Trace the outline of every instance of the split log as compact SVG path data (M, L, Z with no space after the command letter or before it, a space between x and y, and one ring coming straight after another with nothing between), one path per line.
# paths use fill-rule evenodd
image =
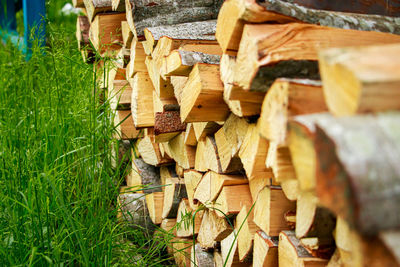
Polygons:
M225 134L225 130L223 126L221 129L216 132L214 136L220 163L221 167L221 171L224 173L235 172L241 171L243 169L243 165L237 153L234 155L232 155L232 150L231 145L228 140L226 135Z
M133 5L135 1L133 0L112 0L112 10L115 11L120 11L124 12L125 10L125 1L131 1L129 2Z
M296 237L300 239L304 237L316 237L324 239L325 243L333 244L332 239L332 233L335 227L336 222L335 218L331 212L327 209L322 207L317 207L317 198L315 197L313 192L301 192L297 200L296 207Z
M157 225L161 224L162 220L163 205L164 199L164 192L152 192L154 193L147 194L145 197L148 210L149 211L149 215L153 223Z
M317 122L316 138L314 143L318 159L317 164L317 181L316 192L321 204L329 208L336 214L344 218L351 226L367 236L373 235L381 231L398 228L400 221L399 205L400 197L395 186L398 182L400 175L398 164L393 160L399 157L400 145L397 126L400 122L400 117L397 112L373 115L357 116L338 118L328 117Z
M292 201L296 201L298 197L300 189L299 188L299 181L296 179L288 179L290 180L285 180L280 183L281 185L281 187L285 195L288 199Z
M274 141L269 143L268 153L267 158L265 163L267 168L271 168L274 176L274 181L278 182L282 182L290 180L297 180L294 168L292 162L291 154L287 146L280 146Z
M91 24L89 32L89 36L94 48L100 53L102 54L108 51L117 50L121 48L123 43L121 32L121 22L125 20L125 15L122 13L113 13L109 14L101 14L97 15Z
M369 45L376 44L391 44L399 42L400 36L392 34L384 33L331 28L315 25L296 23L276 25L245 25L241 42L237 57L235 75L235 85L247 90L265 91L271 83L270 76L278 73L269 73L268 75L259 73L259 67L280 63L297 68L302 61L314 61L318 59L318 50L322 48ZM308 69L304 69L298 73L291 73L295 77L302 78L307 78L307 75L316 74L317 67L311 63L304 66L310 65ZM289 74L291 69L281 69L282 72ZM283 77L294 78L291 76L279 76ZM302 43L301 49L297 44Z
M148 72L147 67L145 63L146 58L146 54L145 54L142 42L140 42L135 39L133 39L131 43L130 50L130 62L127 68L127 74L126 74L128 78L133 78L135 73L138 72Z
M216 213L219 217L223 217L238 214L243 206L248 205L246 206L251 207L252 203L251 195L248 184L242 185L224 186L221 192L213 205L213 209L215 209Z
M273 267L278 266L278 237L272 237L267 235L262 231L260 230L255 233L254 239L253 263L253 267Z
M277 236L283 230L289 230L290 226L286 223L284 215L286 213L289 211L294 211L296 207L296 202L292 202L287 199L282 191L282 189L276 186L271 186L263 189L258 195L257 201L255 202L254 211L254 223L264 231L267 235L272 236Z
M124 80L114 80L112 87L108 89L108 101L109 99L111 109L115 110L116 109L130 109L131 103L131 99L132 89L128 81Z
M185 143L186 145L195 146L197 145L197 141L196 136L194 130L193 123L188 123L186 127L185 136Z
M178 209L180 203L183 198L187 198L187 194L185 184L184 186L184 181L178 178L167 178L165 183L164 196L164 201L162 213L162 218L175 218L177 217Z
M172 246L173 254L175 261L178 267L186 267L190 266L191 262L190 260L191 250L193 246L193 240L188 238L175 238L172 242Z
M219 77L219 66L217 65L203 64L197 63L193 68L189 76L189 78L182 92L181 105L181 119L185 122L197 122L218 121L225 120L229 114L229 108L225 103L223 99L223 85Z
M125 140L131 139L135 139L139 138L143 136L143 132L135 128L135 126L132 119L131 112L128 110L117 110L115 113L114 118L114 122L115 132L114 134L115 138Z
M154 127L155 137L155 141L159 143L162 142L166 142L170 140L182 132L186 130L186 124L182 123L180 119L179 111L165 111L163 112L157 112L155 115L155 122Z
M273 22L284 23L296 21L297 20L287 16L281 15L277 12L271 12L258 5L255 0L230 0L224 2L219 13L216 33L216 37L224 53L234 53L239 49L239 45L242 35L243 28L246 22L253 23Z
M166 232L167 232L171 233L176 234L176 222L177 222L176 218L165 218L167 219L163 219L161 224L160 227L162 229Z
M179 178L184 178L184 173L185 169L177 163L175 165L175 171Z
M290 79L280 78L274 82L268 91L265 97L262 105L262 109L260 117L260 134L265 138L275 142L280 145L286 144L287 135L286 132L288 120L294 116L328 111L325 101L321 82L319 81L295 79Z
M185 145L184 138L185 137L183 132L182 132L168 142L168 146L172 157L177 163L177 164L181 166L185 169L189 169L194 167L195 163L195 155L196 151L195 147Z
M335 251L335 244L331 236L330 235L327 239L323 238L315 237L308 237L300 239L300 242L305 249L315 257L324 259L329 260L332 258Z
M267 179L273 178L273 174L271 169L266 168L265 161L267 156L268 148L269 144L267 140L259 136L259 132L255 124L249 124L247 132L239 151L239 156L242 162L248 178L250 180L256 177L263 177Z
M88 18L85 16L78 16L77 18L76 31L76 38L78 42L78 48L79 50L83 50L86 47L90 47L90 43L89 34L90 24Z
M222 173L222 169L220 164L218 152L214 136L207 136L205 140L206 142L205 153L204 157L205 163L206 161L205 166L207 166L207 169L218 173Z
M236 218L236 231L238 234L238 248L239 260L242 262L252 258L254 236L257 230L259 230L258 226L253 222L254 216L254 208L252 209L244 204Z
M233 230L232 228L225 219L220 217L215 214L215 211L211 210L206 210L203 216L197 239L202 248L215 248L217 241L221 241L227 237Z
M301 245L300 240L297 239L293 231L282 231L279 235L279 244L278 248L279 260L279 266L289 266L287 267L294 266L326 266L328 260L321 259L313 256Z
M198 52L179 50L175 50L169 54L165 59L163 63L161 74L163 76L189 76L190 73L194 65L197 63L215 64L218 65L220 61L220 55L211 55Z
M140 154L145 162L151 165L158 166L163 165L170 164L174 161L170 158L166 155L165 154L163 158L161 155L159 144L152 141L152 139L150 136L146 136L139 141L138 145L138 149Z
M127 182L127 186L135 190L144 189L139 191L145 193L145 194L162 191L161 185L160 174L160 170L156 167L148 164L141 158L137 158L132 160L132 173L129 180Z
M193 246L191 252L191 259L190 257L191 265L189 266L194 267L200 266L209 267L214 267L214 263L213 254L209 252L205 251L201 248L200 244L197 244Z
M179 111L180 108L175 98L174 97L164 98L160 98L156 92L154 90L153 93L153 107L154 115L158 112L163 113L161 112L170 111Z
M239 257L237 246L238 246L237 233L235 229L230 235L223 240L221 242L221 255L224 263L226 263L225 267L240 267L249 266L249 262L240 262Z
M72 0L73 6L76 8L84 8L85 6L84 4L84 0Z
M153 86L151 82L150 78L148 74L144 72L139 72L133 77L135 78L128 80L132 88L132 94L131 107L132 115L135 126L139 128L144 127L153 127L155 122L153 110Z
M149 75L150 78L156 93L161 98L172 98L174 95L174 90L170 81L170 78L163 79L160 74L160 71L156 61L151 57L147 55L145 62Z
M200 227L204 211L200 211L195 214L195 210L191 209L187 199L182 199L181 203L179 205L177 217L177 225L178 223L177 232L177 237L192 237L194 233L195 235L198 234ZM194 219L194 223L193 220L193 216L195 216Z
M193 128L194 130L195 136L197 140L198 141L202 140L206 138L206 136L211 135L218 131L222 126L225 123L223 122L218 122L210 121L208 122L198 122L192 123Z
M182 91L188 79L187 77L175 76L171 76L170 79L172 85L174 89L174 95L179 105L180 103L181 105L181 97Z
M139 227L146 235L151 236L153 233L155 228L150 218L146 205L145 199L145 195L138 193L131 193L128 191L126 192L121 192L118 197L119 219L125 221L133 227Z
M126 1L127 20L130 25L131 29L135 34L135 38L142 39L144 35L144 29L146 28L164 25L170 25L190 22L216 19L222 2L221 0L196 0L186 1L178 0L170 1L161 0L155 1L155 5L150 5L143 3L139 3L135 2L135 7L132 11L132 5Z
M219 174L213 171L209 171L202 177L196 188L193 198L195 202L199 201L205 205L208 204L216 199L220 193L223 187L228 186L248 184L248 180L244 177L240 175L227 175Z
M203 175L199 172L195 170L186 170L184 173L184 180L188 197L189 204L192 209L196 211L198 204L197 206L194 202L194 194L199 183Z
M195 160L195 164L194 168L199 171L202 172L207 172L208 170L207 161L205 157L206 153L206 139L202 139L204 140L199 140L196 149Z
M108 12L112 11L112 0L83 0L86 11L90 22L92 22L94 18L95 18L97 14L102 13Z
M400 63L399 59L400 45L397 44L393 45L375 46L362 48L330 49L324 51L320 53L320 67L326 101L330 111L336 116L352 115L356 113L366 113L400 109L400 104L398 100L400 96L399 90L400 80Z
M160 174L161 184L164 185L166 184L167 179L172 178L179 178L176 172L175 167L176 166L161 166L160 169ZM165 191L165 187L163 187L162 190Z
M258 198L258 194L266 187L271 185L271 180L263 177L256 177L250 180L249 181L249 185L250 191L252 196L253 204L256 202Z
M124 47L126 48L130 48L132 44L133 37L133 33L131 32L128 24L126 21L122 21L121 24L121 31L123 42Z

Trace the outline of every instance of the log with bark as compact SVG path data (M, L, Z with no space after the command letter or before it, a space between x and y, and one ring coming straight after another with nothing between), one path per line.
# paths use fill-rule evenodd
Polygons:
M259 229L254 236L253 260L253 267L271 267L278 266L278 237L273 237L269 236Z
M321 52L319 58L321 74L326 101L330 111L336 116L352 115L356 113L362 113L377 112L389 110L400 110L399 98L400 94L398 89L400 85L400 44L375 46L360 48L330 49Z
M152 165L148 164L141 158L137 158L132 160L132 173L129 180L127 182L127 186L133 190L137 190L146 194L149 193L158 192L162 191L160 176L160 169Z
M197 240L201 246L201 247L206 248L213 248L217 246L217 242L221 241L227 237L233 230L232 226L229 225L225 218L222 218L216 215L212 209L207 209L204 213L198 235Z
M167 155L162 156L160 151L160 147L159 143L156 143L152 140L153 138L149 136L146 136L140 140L138 144L138 150L140 154L145 162L152 165L157 166L172 164L173 160Z
M175 218L177 217L178 209L180 203L183 198L188 198L187 193L185 185L183 180L179 178L167 178L165 183L164 196L164 201L162 213L162 218Z
M182 123L180 119L179 111L164 111L162 112L157 112L155 115L155 125L154 123L155 141L158 142L166 142L170 140L182 132L186 130L186 124Z
M206 267L214 267L214 264L213 253L208 252L202 249L201 245L197 243L197 244L192 247L190 260L191 262L191 267L203 266Z

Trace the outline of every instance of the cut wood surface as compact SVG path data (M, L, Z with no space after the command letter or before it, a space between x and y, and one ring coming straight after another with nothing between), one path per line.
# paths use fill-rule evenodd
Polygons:
M102 13L112 11L112 0L83 0L86 11L90 22L93 21L93 20L98 13Z
M216 214L220 217L235 215L239 213L242 207L246 205L251 208L252 203L251 194L248 185L235 185L233 186L224 186L221 192L212 207L216 210Z
M139 192L147 193L158 192L162 190L161 185L160 174L160 170L156 167L152 165L148 164L141 158L137 158L132 160L132 173L130 178L127 182L127 186L135 190L144 189Z
M181 97L182 91L188 79L187 77L179 76L171 76L170 78L172 86L173 86L174 90L174 95L176 99L179 104L181 103Z
M244 205L241 209L239 213L236 218L236 230L238 234L238 252L240 261L244 261L249 258L252 258L254 236L257 230L259 230L258 226L253 222L254 216L254 208Z
M149 194L148 195L147 193L145 197L147 206L149 213L149 215L153 223L157 225L161 224L162 220L163 205L164 199L164 192L154 192Z
M213 248L216 246L216 242L225 239L233 230L232 228L225 219L220 217L215 214L215 211L211 210L206 210L203 216L197 239L202 248Z
M161 184L165 185L168 178L178 178L178 176L175 169L175 166L171 165L167 166L161 166L160 169L160 174ZM165 191L165 187L163 187L162 190Z
M160 70L157 64L156 60L149 56L147 56L145 61L146 67L147 65L148 74L150 78L156 93L161 98L170 98L174 96L174 90L170 81L170 78L163 79L160 74Z
M218 122L210 121L208 122L198 122L192 123L193 128L197 141L199 141L205 139L207 135L211 135L216 132L221 128L224 122Z
M130 48L132 43L133 38L133 34L130 29L128 24L127 21L122 21L121 24L121 28L123 43L125 48Z
M316 191L321 203L348 221L350 225L365 235L373 235L379 231L398 228L400 220L398 208L399 196L396 188L400 175L399 165L393 160L400 157L400 140L397 128L400 122L400 117L397 112L358 116L338 118L327 118L317 122L317 130L315 144L318 159L317 168L317 184Z
M167 56L163 62L162 72L161 74L165 76L189 76L191 70L193 66L197 63L215 64L219 64L220 60L220 55L211 55L199 52L188 51L180 50L175 50Z
M183 198L187 198L187 194L185 184L184 186L184 181L179 178L167 178L165 182L163 209L162 212L162 218L176 218L177 216L179 205L181 201Z
M226 262L226 266L229 267L240 267L249 266L249 262L240 262L239 257L238 250L237 245L238 247L237 233L235 229L230 235L223 240L221 242L221 255L224 262Z
M393 45L375 46L361 48L329 49L321 52L319 58L321 74L324 86L325 99L330 111L335 115L339 116L350 115L357 113L376 112L390 110L400 110L400 104L398 100L400 96L399 88L400 82L400 44Z
M154 126L155 120L154 121L153 102L153 86L150 79L148 73L143 72L139 72L133 77L135 78L128 80L132 88L132 94L131 107L132 115L135 126L139 128L144 127L150 127Z
M193 124L192 123L188 123L186 128L185 135L185 143L186 145L195 146L197 145L197 141L196 136L194 130Z
M256 77L259 67L274 64L285 61L296 60L314 61L318 59L318 50L322 48L386 44L391 44L400 42L400 36L392 34L384 33L352 30L340 29L300 23L291 23L279 25L245 25L241 42L237 57L235 76L235 84L245 89L256 88L258 85L251 83ZM300 48L299 43L302 44Z
M284 214L290 211L294 211L296 208L296 202L292 202L287 199L282 191L280 187L271 186L263 189L258 195L257 201L255 202L254 211L254 220L255 224L263 230L267 235L272 236L278 236L282 230L289 230L290 226L285 222Z
M142 43L137 41L136 39L133 39L131 43L130 50L130 63L128 64L127 71L127 77L129 78L133 78L134 74L137 72L147 72L147 67L145 63L146 57Z
M184 132L182 132L168 142L168 146L171 154L171 157L176 161L178 165L182 166L185 169L189 169L195 167L196 148L191 146L185 145L185 139Z
M121 31L121 22L125 20L125 14L121 13L101 14L96 16L94 20L91 24L89 32L90 39L94 47L99 53L103 53L109 50L113 50L120 49L123 43Z
M146 136L140 140L138 144L138 149L140 154L145 162L152 165L157 166L163 165L166 164L170 164L174 161L166 155L162 156L160 150L159 143L157 143L153 142L151 137L150 136Z
M184 180L188 197L189 204L192 209L194 210L198 207L197 206L194 202L194 194L197 187L203 175L203 174L195 170L186 170L184 173Z
M119 166L125 166L130 163L132 151L135 149L131 144L129 140L116 140L116 142L112 144L112 151L111 164L113 169L119 168Z
M219 66L216 65L197 63L193 68L189 76L189 78L182 92L181 99L181 117L183 122L197 122L220 121L225 120L229 114L229 109L223 99L223 85L220 79L219 70Z
M114 123L115 131L114 136L118 139L126 140L129 139L135 139L139 138L143 136L143 132L140 130L136 129L132 119L131 112L128 110L117 110L114 116Z
M215 133L215 136L214 136L218 154L221 167L221 171L225 173L236 172L240 171L243 169L243 165L241 161L241 160L237 154L233 155L232 154L232 150L231 145L228 140L226 134L224 127L223 127Z
M395 33L400 33L400 26L396 22L397 18L384 16L355 14L353 13L338 12L326 11L303 7L295 4L295 3L283 0L268 0L264 1L257 1L258 4L266 9L266 10L279 13L305 22L325 26L347 29L353 29L367 31L377 31ZM346 4L339 3L339 4L348 8L349 6L346 2ZM383 5L387 6L388 1L383 2L379 1ZM322 1L314 2L321 5ZM376 7L376 1L374 1L373 6ZM371 2L364 1L369 4L373 4ZM326 3L329 1L323 1Z
M191 255L191 250L193 246L193 240L189 238L175 238L172 243L173 256L178 267L189 267L191 263L190 259Z
M272 169L274 177L274 182L282 182L290 180L296 180L296 176L292 161L291 155L289 150L287 146L280 146L275 142L270 142L268 150L268 153L266 161L266 167Z
M262 106L259 129L261 135L265 138L276 142L280 145L286 144L287 138L286 132L288 120L293 116L313 113L324 112L328 110L325 101L321 82L319 81L295 79L288 79L280 78L274 82L265 97Z
M114 80L113 84L111 88L109 86L108 94L108 98L110 103L110 107L113 109L130 109L131 103L131 99L132 89L128 81L124 80Z
M254 238L253 261L253 267L273 267L278 266L278 237L273 237L266 235L263 231L259 230L255 234Z
M179 205L177 217L177 222L179 225L177 228L177 236L180 237L192 237L193 235L194 234L198 234L200 227L204 211L200 211L195 214L195 210L191 209L187 199L182 199L181 203ZM193 221L193 216L195 215L194 224Z

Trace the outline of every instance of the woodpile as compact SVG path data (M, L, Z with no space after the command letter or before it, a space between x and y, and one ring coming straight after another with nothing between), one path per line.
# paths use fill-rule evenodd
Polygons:
M88 16L78 16L77 27L78 45L86 62L93 62L98 91L104 91L106 98L103 105L110 107L118 146L114 148L113 167L129 165L119 199L120 218L134 227L144 227L150 236L157 228L175 235L168 252L180 266L400 266L400 114L395 110L400 110L400 35L399 12L394 1L372 7L368 1L354 0L347 6L320 1L246 0L156 0L86 0L73 2Z

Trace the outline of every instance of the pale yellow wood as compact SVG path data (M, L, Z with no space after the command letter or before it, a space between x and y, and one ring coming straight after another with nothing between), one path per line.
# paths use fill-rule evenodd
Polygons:
M254 237L253 261L253 267L274 267L278 266L278 237L271 237L267 235L261 231L257 231Z
M212 207L216 210L216 214L221 217L238 214L243 206L247 206L251 207L252 203L251 194L248 185L236 185L232 186L224 186L221 192Z
M139 72L135 74L134 79L129 79L130 84L132 88L132 94L131 107L133 119L136 127L150 127L154 126L153 98L153 86L150 79L148 73L143 72Z
M152 192L154 193L146 194L146 202L149 213L151 219L154 224L161 224L162 220L163 203L164 199L164 192Z
M188 197L188 201L190 206L193 210L197 209L198 205L194 203L194 194L197 187L203 175L199 172L195 170L186 170L184 173L184 180Z
M256 232L259 228L257 226L253 221L254 217L254 208L249 207L245 205L242 208L236 218L236 230L238 234L238 252L240 261L244 261L251 256L253 245L254 236Z
M191 209L187 199L183 199L180 204L179 206L177 218L177 223L180 227L177 227L177 237L190 237L194 235L192 234L198 234L200 227L204 211L200 211L196 213L196 215L195 215L195 210ZM195 217L194 224L192 219L194 215L196 216Z

